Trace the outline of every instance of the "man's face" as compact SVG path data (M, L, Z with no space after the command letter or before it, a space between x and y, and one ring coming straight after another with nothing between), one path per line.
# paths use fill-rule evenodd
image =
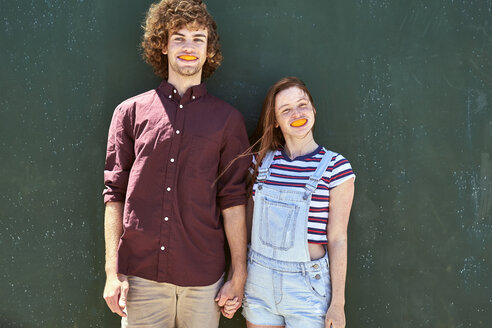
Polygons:
M169 76L175 75L191 77L199 74L201 75L202 68L207 58L207 45L208 31L202 28L196 29L190 29L185 26L174 32L169 37L166 48L161 52L168 56Z

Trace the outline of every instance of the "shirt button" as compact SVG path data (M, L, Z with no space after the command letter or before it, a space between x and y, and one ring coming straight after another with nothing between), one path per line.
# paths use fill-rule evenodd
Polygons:
M161 250L164 251L165 249L165 247L163 246L161 246Z
M195 96L192 96L192 99L195 99Z
M168 186L166 190L168 191L171 191L171 188L169 187Z
M176 130L176 134L180 134L180 130Z
M172 95L169 95L169 98L172 98Z
M179 108L183 108L183 104L182 106L180 103Z
M171 158L170 161L171 162L173 163L175 161L174 158Z
M167 221L170 219L167 217L165 217L164 220Z
M177 93L177 90L175 89L172 91L175 93Z

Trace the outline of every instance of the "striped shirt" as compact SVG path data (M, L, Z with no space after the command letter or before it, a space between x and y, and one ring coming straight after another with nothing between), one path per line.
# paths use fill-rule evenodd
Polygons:
M327 238L326 231L328 220L329 210L330 190L338 185L351 178L355 178L351 165L341 154L333 153L334 155L331 160L316 189L312 195L308 217L308 243L327 244ZM270 174L268 178L264 183L271 186L290 188L304 190L304 187L310 176L315 172L318 165L326 151L324 147L320 146L313 152L306 155L297 157L292 160L280 149L275 151L274 158L270 170ZM257 186L257 182L253 187L253 201ZM255 158L253 158L253 166L255 163Z

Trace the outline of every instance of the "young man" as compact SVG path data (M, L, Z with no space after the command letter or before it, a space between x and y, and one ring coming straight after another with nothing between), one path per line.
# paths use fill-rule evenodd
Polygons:
M124 101L115 110L109 132L104 178L106 187L103 194L105 203L106 281L104 297L110 309L122 317L122 327L218 327L220 311L230 319L241 303L246 275L246 237L245 216L246 192L244 180L250 159L235 160L230 168L228 164L249 146L242 115L231 106L209 94L201 79L211 76L222 60L215 23L202 1L186 0L163 0L149 8L142 45L146 61L152 65L156 74L166 79L158 88ZM231 253L230 279L224 284L224 230Z

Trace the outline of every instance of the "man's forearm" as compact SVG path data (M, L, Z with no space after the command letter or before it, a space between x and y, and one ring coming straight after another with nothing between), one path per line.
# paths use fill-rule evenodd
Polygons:
M231 256L231 263L232 279L246 280L246 261L247 245L246 222L246 206L244 205L233 206L222 211L224 222L224 227L230 250Z
M116 277L117 273L117 262L118 256L117 254L119 241L123 232L123 216L124 202L107 202L105 209L105 221L104 225L105 241L105 250L106 254L105 259L105 269L107 278Z

